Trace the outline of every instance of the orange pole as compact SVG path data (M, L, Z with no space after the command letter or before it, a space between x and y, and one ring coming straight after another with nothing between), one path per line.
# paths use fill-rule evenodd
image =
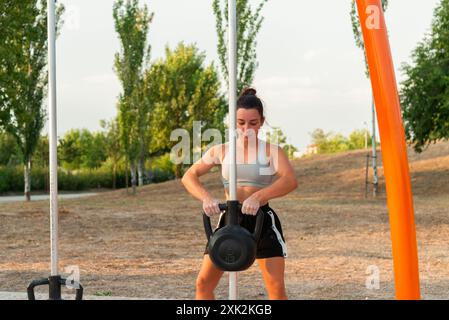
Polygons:
M376 107L380 136L390 222L396 296L399 300L416 300L420 299L418 260L413 202L404 129L402 119L396 80L386 25L380 0L356 0L362 29Z

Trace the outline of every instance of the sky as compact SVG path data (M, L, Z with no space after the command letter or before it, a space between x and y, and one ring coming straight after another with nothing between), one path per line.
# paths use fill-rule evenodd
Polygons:
M264 21L257 39L257 58L259 65L255 75L254 86L265 105L267 123L273 127L280 127L287 137L288 142L303 151L311 141L310 133L317 128L347 135L355 129L364 129L371 120L371 86L365 75L363 52L355 46L349 13L351 0L269 0L263 10ZM114 118L117 114L116 101L122 89L113 68L114 55L120 48L112 16L113 0L58 0L66 6L65 23L57 42L57 67L58 135L61 136L70 129L81 128L100 130L100 120ZM166 45L173 49L181 40L187 44L195 43L201 51L205 52L207 65L213 61L218 68L217 43L215 21L210 0L141 0L140 4L147 4L154 17L150 29L151 61L163 57ZM430 29L434 9L440 0L392 0L386 14L387 23L398 84L404 77L400 65L410 61L412 51ZM259 0L251 0L254 5Z

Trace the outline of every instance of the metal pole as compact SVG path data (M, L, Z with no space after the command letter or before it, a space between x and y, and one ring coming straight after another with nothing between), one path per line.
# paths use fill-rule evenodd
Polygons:
M365 129L365 149L368 149L368 134L369 130L368 129L368 125L366 121L364 121L363 124L364 124L366 128Z
M412 192L407 153L405 135L402 119L399 97L387 29L380 0L357 0L357 4L371 78L381 141L382 154L390 223L396 294L396 299L420 299L420 289L417 244Z
M237 86L237 25L236 0L228 0L228 5L229 29L228 31L229 39L229 117L230 124L229 125L229 154L230 158L229 179L229 193L231 201L237 200L236 183L236 120ZM238 296L237 279L237 272L229 272L229 300L236 300Z
M57 197L58 193L57 170L57 125L56 102L56 34L55 11L55 0L48 0L48 53L49 93L48 99L49 101L49 155L50 159L49 163L50 171L50 220L51 254L51 275L54 276L58 275L58 201Z
M376 123L376 119L375 104L374 95L373 93L372 102L372 155L373 177L373 196L377 198L378 190L378 181L377 162L377 154Z
M368 192L368 183L369 185L368 176L369 164L369 160L370 156L368 152L366 155L366 159L365 176L365 198L367 198Z

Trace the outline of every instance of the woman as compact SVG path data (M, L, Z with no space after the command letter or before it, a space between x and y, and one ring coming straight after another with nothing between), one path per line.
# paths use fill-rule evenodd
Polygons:
M269 200L283 196L297 188L297 181L292 167L284 151L279 147L258 139L258 133L265 120L262 101L256 96L256 90L247 87L237 100L237 134L237 199L242 205L242 215L240 224L251 232L254 230L256 215L260 207L265 214L264 224L259 242L257 246L257 260L262 272L269 299L287 299L284 281L284 262L287 252L280 222L275 212L268 205ZM225 191L226 199L229 199L228 188L229 173L228 144L221 144L210 148L201 159L197 162L184 174L182 181L187 191L202 202L204 212L209 216L220 214L219 201L213 198L200 182L199 177L205 174L214 166L220 164ZM196 299L214 299L214 290L224 272L214 266L208 254L206 246L203 262L196 283ZM220 215L219 227L223 226L225 219Z

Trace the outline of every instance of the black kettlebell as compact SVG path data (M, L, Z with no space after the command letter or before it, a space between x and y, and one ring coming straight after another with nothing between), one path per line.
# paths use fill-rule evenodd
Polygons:
M252 234L238 223L238 214L241 210L241 204L237 201L228 201L227 204L219 204L220 210L229 212L226 216L226 225L213 233L210 218L203 211L203 222L208 241L208 250L210 258L216 267L224 271L242 271L248 269L254 262L256 258L257 244L260 238L262 228L264 219L264 213L260 208L257 215L254 233Z

